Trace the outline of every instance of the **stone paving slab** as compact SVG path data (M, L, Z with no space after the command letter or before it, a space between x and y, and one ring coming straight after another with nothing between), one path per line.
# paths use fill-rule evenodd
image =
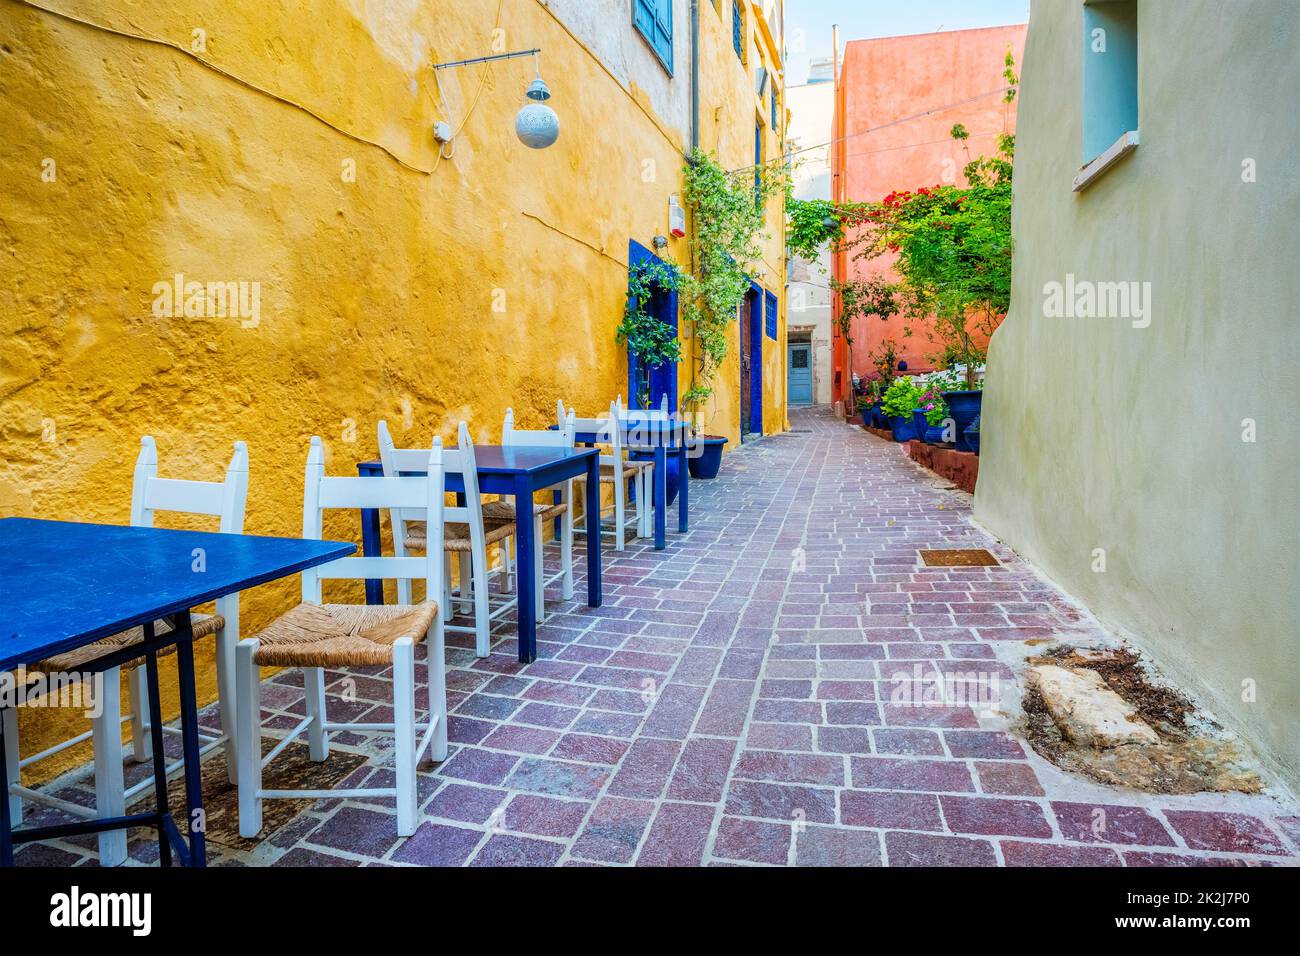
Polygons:
M970 522L970 499L909 461L900 448L837 420L824 409L793 410L795 432L766 438L728 456L718 480L692 483L692 530L659 552L638 541L621 553L606 550L604 608L594 610L551 594L534 664L519 665L510 620L498 627L490 658L476 660L466 635L449 635L450 758L421 769L421 825L413 838L397 839L391 807L352 800L320 801L249 850L212 846L213 865L916 865L1015 866L1296 865L1300 856L1300 811L1276 796L1205 794L1172 798L1108 789L1057 771L1009 733L1010 715L989 694L1019 698L1016 663L1030 639L1106 640L1090 616ZM330 674L331 715L382 721L390 702L388 673L369 668L364 675ZM334 736L335 746L374 758L340 785L391 785L390 741L347 732ZM268 680L263 698L271 726L291 726L304 711L298 673ZM24 847L20 865L94 865L94 839ZM1002 563L996 568L921 568L918 548L988 547ZM926 691L954 678L986 695L969 703L925 701ZM51 788L84 804L92 792L84 775ZM152 863L150 844L143 834L132 839L132 863Z

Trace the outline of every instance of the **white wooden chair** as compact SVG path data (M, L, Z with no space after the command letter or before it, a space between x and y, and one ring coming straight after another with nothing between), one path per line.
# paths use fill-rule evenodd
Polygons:
M645 537L649 524L650 507L646 492L652 488L654 462L634 460L626 456L627 425L620 415L617 402L611 402L608 415L603 418L573 418L574 432L596 432L601 444L607 446L609 452L600 454L600 483L612 486L613 500L609 506L603 506L596 520L597 533L611 535L615 538L617 550L624 550L627 527L634 526L634 536ZM636 510L631 522L627 518L627 492L629 480L635 488ZM611 512L615 515L613 529L603 528L603 516ZM591 518L584 511L584 532L591 534ZM585 475L574 480L585 486ZM578 498L585 501L584 495L578 494ZM558 423L564 427L563 419Z
M670 419L668 396L664 392L658 409L628 409L623 407L621 394L616 403L620 420L624 425L623 432L629 454L639 451L653 451L657 442L664 440L664 434L647 427L651 423L668 423ZM638 505L644 496L644 508L638 507L639 526L638 533L640 537L651 537L653 533L653 470L644 476L637 491Z
M563 600L569 600L573 594L573 562L572 558L573 536L573 479L545 490L559 492L560 501L547 504L534 504L535 535L534 577L536 588L536 622L544 622L544 592L547 585L560 581ZM559 429L523 430L515 428L513 409L508 407L503 425L502 446L524 446L550 448L574 448L573 413L569 413ZM543 571L544 540L542 533L543 523L549 520L560 521L561 549L561 571L547 579ZM484 513L486 517L517 520L513 501L503 500L484 504Z
M438 595L444 579L444 551L435 547L422 557L346 557L302 572L302 602L237 647L239 730L239 824L242 837L256 837L262 828L262 802L267 799L396 799L398 835L409 836L415 832L418 808L416 767L427 749L436 762L447 758L444 624L437 603L429 599L417 605L322 605L322 581L331 579L424 578L431 595ZM387 508L419 514L427 533L439 537L444 529L444 454L437 439L420 464L418 477L326 477L321 439L313 436L306 469L303 538L321 540L323 513L329 509ZM328 733L337 730L393 733L395 740L395 787L318 790L277 790L262 787L262 770L306 730L311 760L324 761L329 753ZM330 723L326 713L325 668L392 666L394 720L390 723ZM261 754L260 666L303 668L307 715L262 758ZM422 734L417 738L416 711L415 644L425 640L429 710Z
M20 819L23 799L54 807L83 818L122 816L128 803L154 785L151 776L128 788L124 784L121 723L131 722L133 760L141 762L151 758L150 719L144 658L127 663L130 713L122 715L119 667L103 671L99 714L92 719L92 729L19 761L17 746L17 724L13 709L6 709L5 740L12 745L6 760L10 779L6 781L13 819ZM155 512L170 512L219 518L219 532L242 534L248 486L248 456L245 442L236 442L223 482L159 478L156 443L151 436L143 436L135 468L130 525L152 528ZM237 774L233 669L235 645L239 635L239 594L217 599L215 614L191 616L195 639L216 634L216 670L222 731L219 735L200 732L201 755L224 746L229 778L235 783ZM94 739L96 805L91 809L20 785L20 770L59 753L87 739ZM76 673L93 660L143 640L142 626L34 664L29 671ZM115 867L126 860L127 832L119 830L99 835L100 864ZM169 776L184 767L179 759L166 767ZM154 625L161 634L171 627L161 620ZM179 728L163 727L164 733L179 735ZM174 646L159 653L174 652Z
M472 627L445 623L445 630L475 634L476 656L487 657L490 652L490 633L492 622L517 605L517 597L491 593L487 546L496 542L500 545L504 563L510 539L517 533L513 517L486 517L480 492L473 445L465 421L458 428L458 451L443 451L444 473L461 473L465 489L463 507L446 507L443 549L459 555L459 586L454 594L458 605L475 620ZM428 544L422 514L390 509L395 555L404 556L411 550L424 550ZM378 426L380 453L385 477L422 469L425 452L419 449L400 449L395 447L386 423L382 420ZM398 603L411 603L411 581L398 578ZM449 620L453 594L448 569L443 584L444 602Z

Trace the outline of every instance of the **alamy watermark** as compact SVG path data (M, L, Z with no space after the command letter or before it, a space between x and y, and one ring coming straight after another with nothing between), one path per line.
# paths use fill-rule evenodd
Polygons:
M176 273L171 281L161 281L154 284L152 314L159 318L238 318L243 329L257 327L260 323L260 282L236 281L212 282L187 281L183 273Z
M1046 318L1118 318L1131 320L1132 328L1145 329L1151 324L1151 282L1125 281L1101 282L1077 279L1073 273L1068 273L1064 282L1050 281L1043 286L1044 303L1043 311Z
M103 713L103 673L29 671L22 666L13 671L0 672L0 708L18 707L47 709L66 708L81 710L86 718L97 718Z

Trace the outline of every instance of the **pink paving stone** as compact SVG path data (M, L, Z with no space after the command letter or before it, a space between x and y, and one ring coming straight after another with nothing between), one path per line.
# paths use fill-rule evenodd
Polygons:
M957 761L912 758L874 757L852 757L852 780L854 788L946 792L973 792L975 788L969 770L963 762Z
M745 751L741 756L735 770L735 776L748 779L840 786L844 783L844 758L837 756L829 756L766 751Z
M775 679L761 681L759 688L759 697L763 699L779 699L806 700L812 697L813 691L813 684L811 680Z
M706 689L700 686L674 683L662 687L643 727L643 733L651 736L682 740L689 734L697 713L703 701Z
M1237 859L1196 856L1165 852L1143 851L1128 851L1123 853L1125 864L1130 867L1236 867L1252 865L1253 861Z
M514 797L506 807L504 818L505 827L510 830L535 835L562 838L576 834L591 805L585 802L557 800L545 797L524 794Z
M947 826L952 832L991 835L1002 835L1047 838L1052 837L1052 829L1046 818L1040 805L1030 801L969 797L942 796L941 803Z
M943 736L953 757L965 758L1012 759L1025 758L1024 750L1018 741L1004 733L992 731L946 731Z
M871 754L870 731L864 727L842 726L822 726L817 728L817 750L828 753L853 754Z
M701 802L716 802L722 799L723 791L736 746L734 741L709 738L695 738L687 741L670 782L667 794L668 799Z
M949 728L976 728L979 724L976 715L970 707L962 706L940 706L924 704L913 705L886 702L882 705L885 724L891 726Z
M954 867L997 866L997 858L991 843L981 840L895 831L884 834L888 865L904 867L927 866Z
M556 864L563 853L564 848L562 844L558 843L504 834L498 834L491 837L474 858L470 865L475 867L492 866L550 866Z
M800 723L820 724L823 714L821 702L807 701L768 700L760 699L755 702L752 719L769 722Z
M631 800L614 797L604 797L596 805L572 849L573 856L613 863L629 863L655 810L655 805L648 801Z
M874 701L876 697L875 681L822 680L818 684L816 691L816 697L823 700L834 701Z
M975 761L975 767L982 791L990 794L1024 796L1041 796L1045 793L1032 768L1025 762Z
M1005 864L1010 866L1057 867L1105 867L1121 865L1119 857L1114 850L1102 847L1064 846L1056 844L1013 841L1002 841L1001 847Z
M836 799L834 790L806 786L733 780L730 785L724 811L731 815L811 823L834 823L836 819Z
M696 733L735 737L742 733L749 708L749 704L756 682L718 679L715 683L695 726Z
M509 724L502 724L482 742L482 746L496 750L512 751L540 755L550 750L561 737L559 732Z
M765 724L757 723L750 726L746 739L746 745L748 749L811 751L813 747L813 729L810 725L788 724Z
M583 705L596 691L592 688L551 681L536 681L521 695L526 699L577 707Z
M573 733L563 736L550 755L562 759L604 764L617 764L630 745L628 741L609 737Z
M719 826L713 849L714 855L722 858L783 865L787 863L791 837L791 827L787 825L728 817L724 817Z
M442 776L455 778L483 784L493 785L503 783L520 758L514 756L470 747L464 747L458 751L447 761L440 766L439 771Z
M1165 810L1164 815L1190 848L1197 849L1266 854L1285 854L1286 850L1277 836L1260 820L1245 814L1179 810Z
M1143 809L1135 806L1113 805L1054 801L1051 805L1064 839L1090 843L1107 843L1155 846L1175 846L1175 841L1158 819Z
M941 739L935 731L883 728L877 728L872 731L875 752L882 754L890 754L920 756L943 756L945 752Z
M607 789L610 795L656 799L661 795L680 751L681 743L676 741L643 738L635 740Z
M702 861L714 818L714 807L696 804L663 803L656 814L642 849L636 860L638 866L698 866Z
M826 723L844 725L875 725L880 723L878 704L868 702L846 701L827 701L824 706Z
M511 789L581 799L594 799L609 776L609 768L585 764L537 758L523 758L505 783Z
M840 794L840 820L844 825L888 829L943 831L943 826L938 799L934 794L899 792L842 790Z
M507 795L505 791L480 787L468 786L456 783L446 783L424 807L424 813L429 816L480 824L486 822L497 808L503 803Z
M875 833L843 830L829 827L809 826L796 833L796 849L795 862L797 866L846 867L880 866L882 860L879 834Z

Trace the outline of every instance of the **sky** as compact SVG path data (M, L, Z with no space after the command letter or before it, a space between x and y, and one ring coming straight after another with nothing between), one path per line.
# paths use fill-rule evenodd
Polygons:
M1029 14L1029 0L785 0L786 39L789 55L786 82L787 86L802 85L806 80L811 57L829 56L832 50L831 29L833 24L839 23L841 45L848 40L1004 25L1027 22Z

